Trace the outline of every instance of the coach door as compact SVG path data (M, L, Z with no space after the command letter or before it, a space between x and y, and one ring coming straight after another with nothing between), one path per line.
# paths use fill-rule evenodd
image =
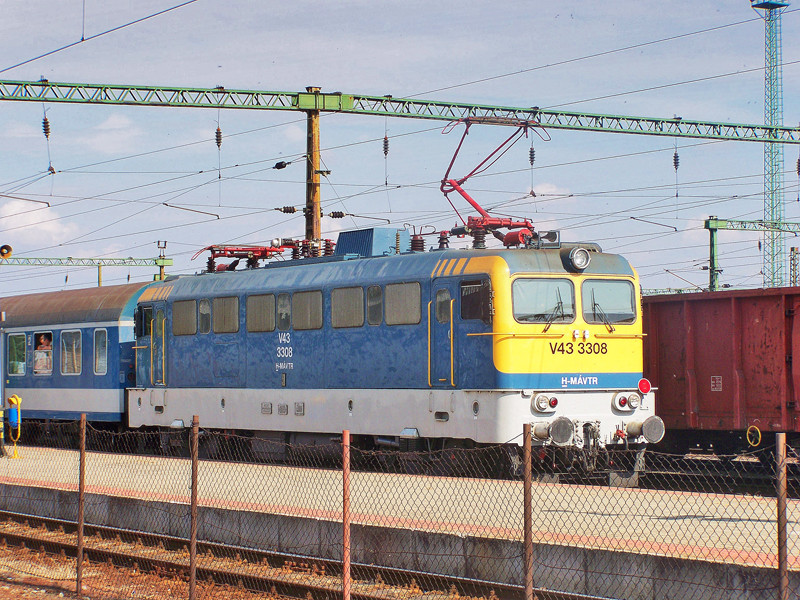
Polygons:
M160 301L153 306L153 314L151 326L151 340L150 353L151 375L151 384L156 385L166 385L166 304Z
M430 325L430 379L429 384L433 387L454 387L456 382L455 343L454 321L455 317L455 286L454 282L442 279L434 280L432 288L432 294L428 317Z

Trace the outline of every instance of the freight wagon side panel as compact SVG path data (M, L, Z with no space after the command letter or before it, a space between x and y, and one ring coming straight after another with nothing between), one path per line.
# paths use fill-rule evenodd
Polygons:
M800 344L800 336L793 336L794 320L790 309L796 304L800 307L800 297L783 289L770 290L741 290L644 298L646 375L659 388L657 410L668 430L683 429L718 431L743 431L753 424L763 432L796 431L795 406L796 386L800 384L800 367L797 377L792 377L791 359L793 340Z

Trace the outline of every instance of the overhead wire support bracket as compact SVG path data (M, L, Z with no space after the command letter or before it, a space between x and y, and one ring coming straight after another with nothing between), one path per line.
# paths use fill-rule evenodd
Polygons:
M339 93L321 93L239 90L230 90L223 87L209 88L184 88L163 86L121 85L51 82L46 80L34 81L0 80L0 100L90 104L303 111L314 110L345 113L447 121L469 120L492 125L542 127L546 128L724 140L800 144L800 128L792 127L696 121L682 118L655 118L542 109L535 107L512 107Z

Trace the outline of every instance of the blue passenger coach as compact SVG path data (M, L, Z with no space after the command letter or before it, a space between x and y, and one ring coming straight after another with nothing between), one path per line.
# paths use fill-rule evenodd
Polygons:
M537 444L590 451L656 441L663 435L663 423L654 414L654 397L642 375L642 338L638 276L621 256L603 253L593 244L543 249L442 250L394 253L388 248L355 249L363 231L340 235L335 256L275 262L265 267L170 278L146 288L137 302L137 385L127 391L129 426L187 427L196 413L203 427L250 432L256 455L264 440L320 445L331 443L344 428L354 433L356 443L368 447L433 448L519 442L523 423L532 423Z
M23 417L27 419L74 420L86 412L87 420L124 425L124 389L135 383L134 358L133 314L138 297L149 284L138 283L125 285L14 296L0 299L0 308L6 315L4 326L4 380L6 397L15 394L23 399Z

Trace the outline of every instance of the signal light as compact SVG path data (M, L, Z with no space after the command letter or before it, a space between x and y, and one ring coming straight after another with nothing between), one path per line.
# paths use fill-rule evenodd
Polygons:
M549 401L549 406L552 408L556 408L558 404L558 399L555 397L551 397Z
M578 247L571 250L569 254L569 259L573 268L578 271L582 271L587 268L591 260L590 252L584 248Z
M618 404L622 407L623 407L627 406L628 402L626 397L623 396L618 399Z
M628 405L631 409L635 409L639 407L641 402L641 397L636 393L631 393L628 397Z

